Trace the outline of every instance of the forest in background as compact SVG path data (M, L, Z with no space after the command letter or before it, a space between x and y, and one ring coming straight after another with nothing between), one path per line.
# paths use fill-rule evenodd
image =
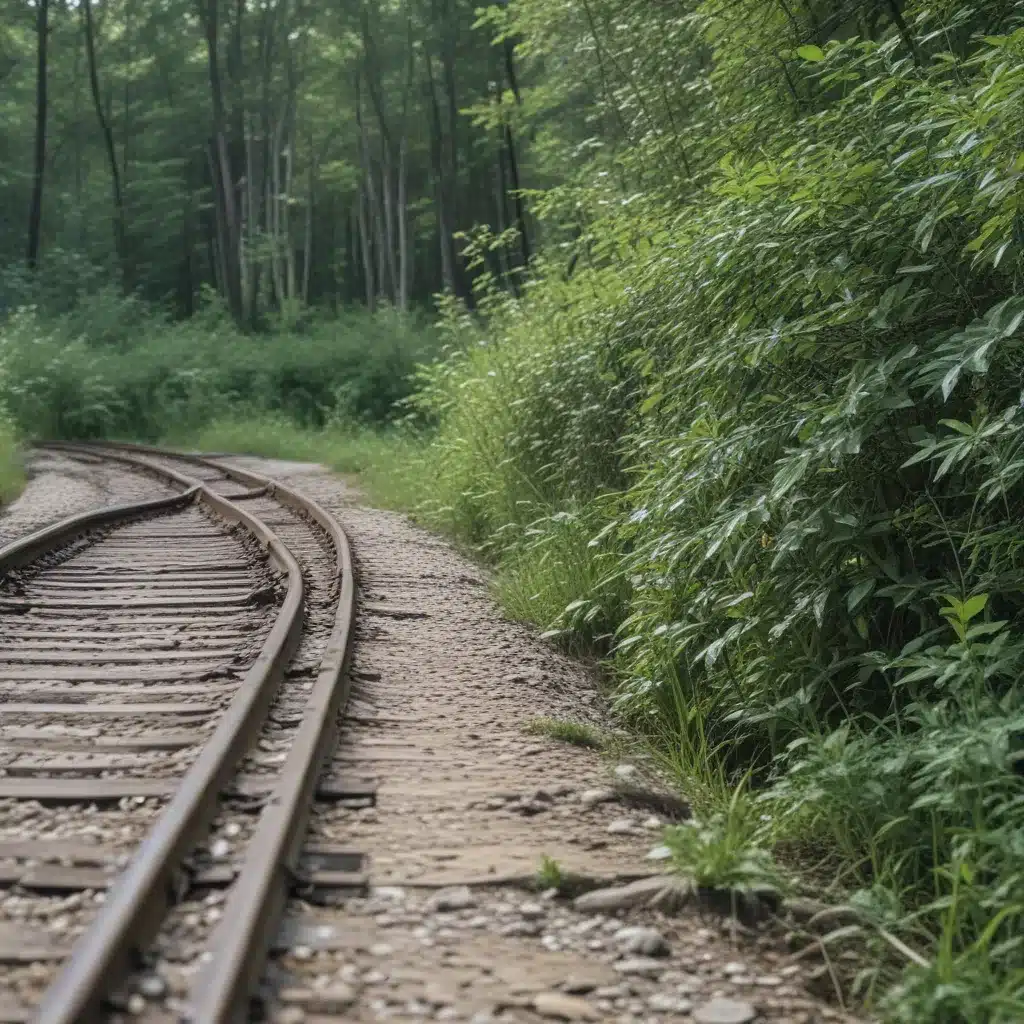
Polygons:
M705 884L742 891L802 889L841 906L822 942L821 982L839 998L902 1024L1009 1024L1024 1019L1024 536L1024 217L1024 3L1014 0L520 0L477 8L450 0L305 5L297 0L95 0L74 4L0 0L0 394L11 436L138 436L317 458L357 471L377 499L407 509L491 562L503 606L568 647L601 655L614 687L614 705L693 800L697 822L666 835L676 866ZM46 39L46 143L39 154L40 39Z

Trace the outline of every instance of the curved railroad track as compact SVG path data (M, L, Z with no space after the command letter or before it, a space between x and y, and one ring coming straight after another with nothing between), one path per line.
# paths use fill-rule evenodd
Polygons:
M303 845L312 799L367 799L371 792L356 781L321 778L349 690L345 671L354 600L352 565L345 533L321 507L277 482L212 460L125 446L59 445L61 452L83 462L113 461L153 480L154 499L77 515L0 548L0 1022L35 1021L46 1024L105 1019L118 1007L143 1016L148 1008L124 987L154 943L187 966L177 1017L201 1023L246 1020L288 893L322 891L360 883L357 856ZM47 920L48 930L25 926Z

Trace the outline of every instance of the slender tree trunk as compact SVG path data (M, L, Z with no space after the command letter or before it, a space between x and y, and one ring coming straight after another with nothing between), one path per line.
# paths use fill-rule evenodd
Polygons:
M255 147L251 127L251 118L244 117L245 180L242 196L242 206L240 232L240 248L239 255L243 321L249 325L253 325L256 317L255 302L255 267L256 263L253 244L258 225L259 205L256 199L256 166Z
M385 240L385 253L388 277L390 284L390 299L393 304L399 304L400 287L396 257L394 194L391 172L391 162L388 148L384 148L381 165L381 184L383 216L382 223Z
M242 300L238 258L240 233L235 198L235 186L226 134L227 123L220 69L220 62L218 46L219 12L218 0L200 0L199 11L203 25L208 57L208 68L213 110L213 137L210 145L211 157L210 163L215 204L219 212L217 227L222 236L218 239L219 257L223 270L222 288L234 317L242 323Z
M520 249L523 266L528 266L531 254L531 250L520 180L516 146L511 125L508 120L504 118L504 131L508 162L509 183L512 194L520 245ZM507 39L504 42L504 51L506 75L517 106L522 102L515 68L514 53L511 41Z
M37 0L37 58L36 113L33 186L30 206L27 251L27 265L33 270L37 267L39 258L47 131L47 81L49 0Z
M268 233L270 244L271 271L277 305L282 307L285 297L285 286L281 263L280 241L281 237L281 207L280 200L282 184L280 159L281 145L280 121L275 129L272 141L271 164L271 172L268 181Z
M407 142L403 132L399 150L398 193L397 203L398 207L399 257L399 289L398 306L401 311L406 312L409 306L409 296L412 280L412 262L409 244L407 190Z
M282 208L282 239L284 244L286 275L287 298L291 303L297 296L297 287L295 257L295 249L291 235L290 210L290 201L293 187L294 167L294 154L293 139L290 139L285 151L285 189L281 204Z
M427 76L427 91L431 114L431 155L435 194L435 206L442 275L442 285L445 291L455 293L454 260L450 221L448 215L448 190L446 182L443 131L433 72L431 55L425 54Z
M111 177L111 183L114 206L114 229L115 249L122 268L124 286L129 287L129 269L126 264L125 237L125 215L120 172L112 129L103 107L95 48L95 39L91 0L81 0L90 87L98 122L103 136Z
M358 204L358 227L363 268L366 304L369 311L373 312L375 308L375 290L373 266L367 212L367 196L364 188L360 188Z
M312 254L313 220L313 206L315 171L312 138L310 136L309 155L309 164L307 180L307 187L304 232L302 279L302 298L303 304L308 304L310 287Z

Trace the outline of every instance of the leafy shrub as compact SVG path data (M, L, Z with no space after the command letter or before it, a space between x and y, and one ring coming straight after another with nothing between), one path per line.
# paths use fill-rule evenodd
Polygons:
M16 423L30 436L80 438L123 436L151 439L196 432L213 419L248 409L254 416L268 413L316 430L333 417L364 424L381 424L393 417L395 404L411 390L410 378L418 361L428 359L434 348L433 332L410 319L389 312L373 317L354 313L309 322L302 330L278 328L265 334L245 335L238 332L216 306L187 322L172 322L151 307L108 290L83 297L71 311L55 317L29 308L15 311L0 323L0 360L6 369L2 397Z
M869 910L910 972L884 1003L892 1019L962 1022L1024 1018L1024 875L1020 870L1024 776L1019 772L1024 726L1019 681L1024 619L1022 401L1024 342L1020 97L1024 81L1024 6L906 4L903 18L876 36L797 46L784 12L742 1L705 3L684 22L708 69L681 85L678 103L697 112L684 127L641 101L657 94L656 79L633 78L612 61L620 113L637 144L617 164L646 183L638 193L617 192L608 173L549 200L572 210L582 259L569 279L553 262L539 264L522 300L487 297L483 329L449 309L450 354L423 378L415 406L440 425L429 463L419 469L426 516L499 563L499 587L515 610L556 631L591 641L614 632L619 709L666 746L687 783L707 786L751 772L778 839L811 839L842 860L837 884ZM632 60L667 9L637 0L615 13L622 60ZM521 26L544 52L558 52L570 15L524 0ZM881 960L872 993L894 982L893 959Z

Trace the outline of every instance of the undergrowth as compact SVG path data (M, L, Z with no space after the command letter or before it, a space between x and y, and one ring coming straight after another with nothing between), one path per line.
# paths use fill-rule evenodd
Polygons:
M618 679L616 706L699 798L704 833L685 833L684 860L716 850L736 862L724 875L768 873L761 850L813 849L833 870L830 894L859 908L867 963L856 992L891 1020L963 1024L1024 1020L1024 710L1019 681L1024 663L1024 396L1024 127L1024 5L905 3L905 24L884 22L874 38L800 41L798 19L749 1L699 4L689 13L636 0L615 16L624 61L659 33L679 52L702 55L667 99L689 112L669 125L664 108L636 103L636 80L616 79L634 148L594 157L577 182L546 197L551 217L566 216L570 271L556 252L536 261L519 298L481 289L474 315L446 306L447 357L421 376L413 409L440 425L430 448L402 471L420 494L420 515L494 563L506 607L565 642L603 652ZM570 51L565 38L587 31L539 0L521 0L510 16L539 56ZM737 782L749 773L754 830L741 836L729 809Z
M24 472L16 437L10 426L0 417L0 506L7 504L18 496L25 482Z
M394 417L396 404L411 391L411 375L418 361L429 360L436 347L434 330L409 317L385 310L375 316L353 311L330 317L308 316L304 323L274 323L262 334L245 334L235 328L216 298L188 321L173 321L153 307L106 290L82 297L71 310L23 307L0 319L0 397L14 423L26 436L38 438L89 439L120 436L149 440L197 435L218 421L265 420L261 436L268 444L272 423L298 444L300 427L314 434L342 421L357 433L387 425Z

